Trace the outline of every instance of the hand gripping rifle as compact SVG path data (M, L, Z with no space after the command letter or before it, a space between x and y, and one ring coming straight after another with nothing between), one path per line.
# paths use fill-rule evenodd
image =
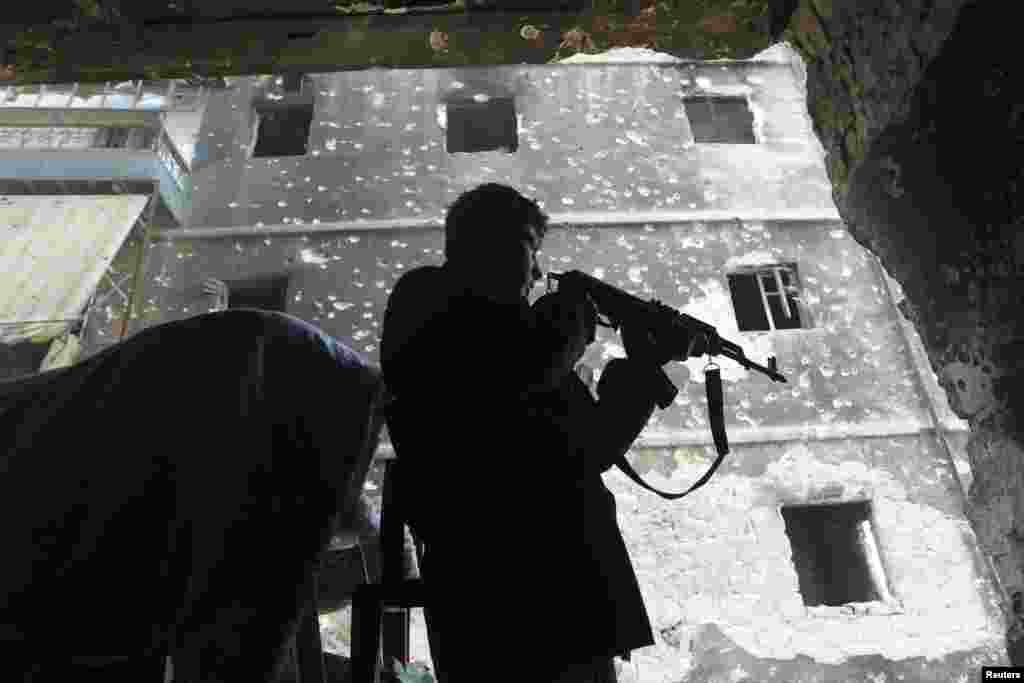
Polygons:
M561 273L548 272L547 290L552 290L552 282L556 283L558 291L573 297L584 297L593 304L598 313L597 324L619 331L624 326L634 330L649 330L658 345L668 349L673 360L684 361L690 357L708 356L709 360L704 372L710 423L718 457L703 477L683 493L665 493L646 484L623 457L615 464L636 483L664 498L673 499L681 498L704 484L715 471L728 451L728 441L724 426L722 387L719 368L710 358L719 354L730 358L744 367L764 374L774 381L786 383L786 378L778 371L775 357L769 356L767 368L748 359L740 346L719 336L714 326L678 311L656 300L646 301L580 271L574 270ZM665 383L655 400L660 409L670 406L679 390L662 374Z

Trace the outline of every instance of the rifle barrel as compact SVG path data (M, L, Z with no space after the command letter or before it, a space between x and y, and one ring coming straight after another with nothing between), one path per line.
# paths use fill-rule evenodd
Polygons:
M733 350L723 347L722 354L734 360L742 365L747 369L754 369L770 377L773 381L787 383L786 378L780 373L776 371L752 361L741 351L738 354Z

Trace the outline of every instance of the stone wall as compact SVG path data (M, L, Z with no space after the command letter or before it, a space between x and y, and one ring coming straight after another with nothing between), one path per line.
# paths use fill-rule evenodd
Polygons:
M854 238L875 252L908 293L904 310L924 339L931 363L958 414L971 422L970 456L976 476L971 492L970 515L985 551L991 554L1009 596L1024 590L1024 547L1021 543L1024 514L1021 419L1022 329L1019 296L1024 259L1020 200L1022 107L1012 74L1015 69L1017 35L1010 8L1002 3L960 2L814 2L804 1L790 26L792 38L808 61L808 100L815 127L829 154L827 162L838 206Z
M237 79L232 89L211 94L195 151L192 227L266 226L385 220L397 223L441 221L446 207L464 190L486 181L504 182L524 189L551 214L645 212L712 213L723 216L834 214L820 155L788 61L753 61L723 64L570 64L549 66L343 72L310 76L315 108L307 156L251 158L257 124L251 102L260 97L281 97L281 87L273 77ZM519 147L514 155L498 151L450 154L445 150L448 100L478 95L513 98L518 119ZM694 144L683 97L703 94L743 97L753 115L756 144Z
M760 362L773 353L791 383L780 386L722 359L728 428L732 449L719 473L697 493L681 502L666 502L642 490L615 469L604 476L619 505L619 518L655 629L657 645L637 652L622 674L623 681L712 680L738 663L758 680L872 680L874 676L903 674L908 681L951 681L981 665L1004 661L999 596L966 518L955 461L965 458L957 432L946 432L950 453L932 428L927 396L881 271L838 222L779 221L727 222L601 226L555 226L546 240L542 256L544 269L579 268L644 297L655 298L711 323ZM310 321L376 362L382 309L397 276L419 265L441 263L442 230L411 228L283 236L175 239L170 233L149 249L144 315L133 325L148 326L206 311L214 302L200 291L205 277L233 280L290 274L287 312ZM893 600L840 607L804 606L779 506L868 499ZM669 370L682 389L675 405L656 414L630 458L654 486L681 491L703 473L713 459L699 358ZM787 261L798 264L809 328L763 333L738 331L724 274L739 265ZM602 329L584 361L598 368L623 352L616 336ZM940 425L954 425L946 406L938 406ZM380 471L370 475L371 497L379 491Z
M942 378L956 412L972 421L970 451L977 478L971 497L971 517L987 552L993 553L1003 581L1013 593L1024 587L1021 520L1024 515L1021 492L1020 308L1016 301L1024 255L1019 231L1020 103L1011 77L1016 64L1017 26L1014 3L918 0L794 0L772 4L757 27L748 21L749 9L766 10L764 2L741 3L743 12L708 2L713 16L681 17L670 23L683 32L756 43L789 21L787 35L808 61L808 102L815 128L829 154L827 162L836 202L854 238L877 254L908 293L902 309L924 338L932 367ZM723 666L746 666L749 661L719 629L708 628L695 643L696 652L717 652ZM357 46L343 55L348 63L373 64L380 56L363 31ZM203 60L204 68L233 73L250 61ZM37 36L27 34L19 43L18 70L32 68L24 48ZM111 41L101 33L99 42L87 42L91 51L110 55ZM818 666L799 656L789 680L801 679L804 666ZM273 25L282 35L259 54L278 53L286 32ZM938 680L936 662L923 662L923 671ZM134 44L121 48L127 64L136 50ZM828 671L826 675L852 681L847 672ZM161 57L159 62L177 69L176 59ZM56 53L45 40L38 50ZM14 69L4 66L4 77L13 78ZM306 44L292 53L307 55ZM247 35L242 52L251 52ZM336 64L342 51L329 54ZM180 44L183 33L170 36ZM224 41L205 41L219 47Z

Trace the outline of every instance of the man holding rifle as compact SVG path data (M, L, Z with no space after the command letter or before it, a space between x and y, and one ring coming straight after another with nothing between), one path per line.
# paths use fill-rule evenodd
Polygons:
M612 658L655 643L650 623L616 518L615 501L599 476L628 450L649 419L667 380L661 367L679 351L664 349L644 330L621 326L628 359L611 359L601 376L597 401L573 370L595 334L596 312L585 298L560 292L544 295L531 308L526 297L542 274L536 261L548 224L537 204L510 187L489 183L462 194L450 208L445 221L445 264L412 269L399 280L388 302L383 329L381 361L386 384L396 399L388 418L389 432L402 466L401 492L413 531L425 542L422 576L433 592L427 615L439 638L431 644L441 683L465 683L487 679L496 667L523 666L519 678L547 683L606 683L616 679Z

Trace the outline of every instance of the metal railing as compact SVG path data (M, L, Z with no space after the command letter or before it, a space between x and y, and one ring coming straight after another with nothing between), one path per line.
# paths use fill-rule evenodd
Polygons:
M156 81L139 80L93 84L88 83L15 85L0 88L0 107L75 109L135 109L169 111L195 111L200 105L207 89L204 85L192 86L180 78Z
M162 128L156 142L156 152L161 164L165 167L180 189L186 190L190 173L188 165L169 136L165 128Z

